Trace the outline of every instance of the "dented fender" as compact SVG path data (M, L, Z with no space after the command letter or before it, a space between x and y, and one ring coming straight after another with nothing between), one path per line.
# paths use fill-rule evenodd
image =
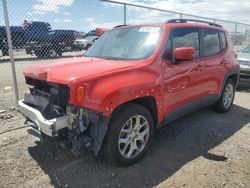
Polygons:
M76 105L84 107L101 112L106 116L110 116L115 108L124 103L144 97L154 97L157 104L158 114L158 119L161 120L163 119L163 112L162 89L160 76L159 72L153 70L148 67L144 68L126 70L118 72L104 76L99 79L91 80L84 83L86 87L85 96L82 102ZM75 96L70 96L75 98Z

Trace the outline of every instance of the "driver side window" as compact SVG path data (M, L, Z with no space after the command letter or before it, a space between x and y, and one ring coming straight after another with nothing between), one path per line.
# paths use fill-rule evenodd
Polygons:
M167 43L165 51L165 58L170 59L171 59L172 55L173 52L175 48L184 47L193 47L195 50L195 57L200 57L200 48L199 33L199 29L197 28L176 28L172 30Z

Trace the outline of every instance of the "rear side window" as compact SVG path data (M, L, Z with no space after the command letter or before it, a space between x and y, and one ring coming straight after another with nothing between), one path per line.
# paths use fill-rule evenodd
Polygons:
M204 56L209 56L214 55L220 52L220 47L219 36L219 32L215 30L209 29L202 29L203 44Z
M227 46L226 37L224 32L220 32L221 42L221 49L224 50Z
M177 28L172 31L172 49L174 50L175 48L182 47L193 47L196 51L195 57L199 57L200 55L200 50L199 34L199 30L196 28Z

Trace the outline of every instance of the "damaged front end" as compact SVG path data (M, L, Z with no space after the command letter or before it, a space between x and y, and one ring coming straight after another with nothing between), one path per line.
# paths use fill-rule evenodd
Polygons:
M109 117L105 116L101 113L84 108L68 104L69 96L69 88L65 85L49 83L44 81L36 80L30 78L26 78L27 83L32 86L30 89L30 93L26 93L24 99L19 101L19 111L25 116L27 120L26 122L30 124L33 131L29 131L37 134L50 136L58 139L62 147L69 149L77 156L82 155L87 150L91 150L97 155L102 145L103 140L106 133Z

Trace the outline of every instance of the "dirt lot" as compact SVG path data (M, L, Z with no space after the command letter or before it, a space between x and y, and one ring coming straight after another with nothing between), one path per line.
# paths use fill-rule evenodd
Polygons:
M237 92L235 102L232 111L226 114L219 114L211 111L209 107L186 116L157 131L153 144L146 158L133 166L125 168L112 166L106 163L104 159L95 157L91 154L87 154L80 158L76 158L69 152L62 149L56 142L52 142L46 145L36 142L27 132L28 127L23 127L24 118L13 109L9 109L1 114L0 129L0 187L249 187L250 181L250 92L245 91Z
M146 158L133 166L125 168L112 166L106 163L104 159L95 157L88 153L80 158L74 157L69 151L65 151L59 146L57 142L51 142L47 145L38 143L27 133L28 127L24 127L24 118L11 106L14 106L14 97L12 93L12 81L10 64L4 60L0 62L0 73L1 77L0 86L0 187L96 187L212 187L249 187L250 183L250 90L237 92L235 102L232 111L226 114L219 114L212 111L208 108L205 108L182 118L158 130L151 148ZM18 84L21 95L27 88L24 83L22 72L23 68L32 64L41 63L45 63L49 60L29 60L21 59L16 62Z

